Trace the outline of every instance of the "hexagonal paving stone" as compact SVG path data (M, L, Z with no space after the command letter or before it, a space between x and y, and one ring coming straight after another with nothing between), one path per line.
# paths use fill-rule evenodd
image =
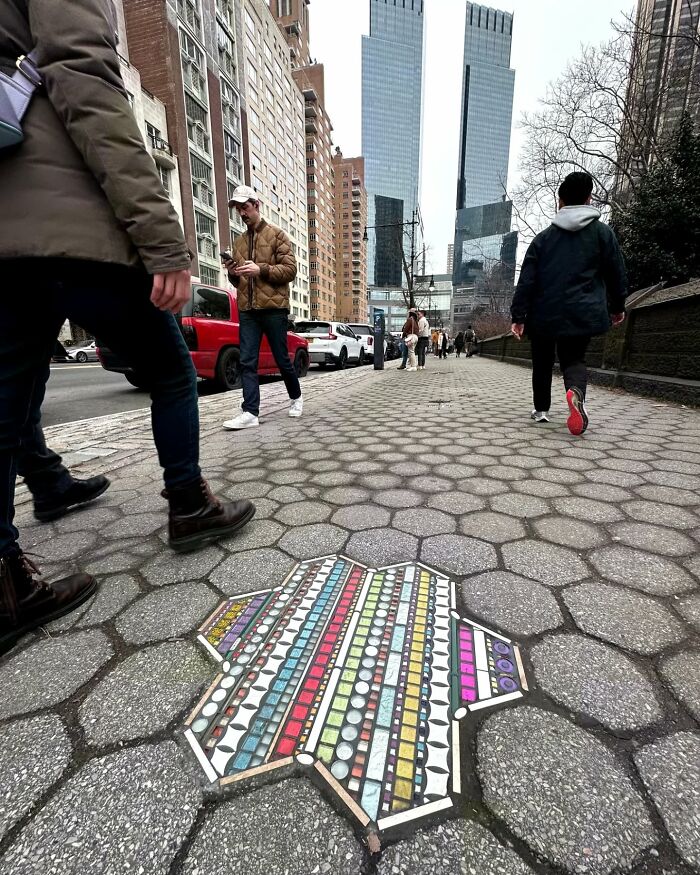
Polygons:
M663 661L660 668L660 672L663 678L670 684L677 699L683 703L696 720L700 721L700 651L694 650L689 650L677 654Z
M81 768L50 800L25 828L0 862L0 875L45 875L49 872L72 875L98 872L102 875L120 875L141 870L149 875L166 875L179 848L184 841L195 819L201 800L201 792L193 776L193 770L172 741L155 745L145 745L92 760Z
M685 619L700 632L700 593L683 599L676 604L676 608Z
M165 527L167 523L167 515L162 511L151 513L136 513L130 514L121 519L106 526L102 531L103 536L113 538L119 538L139 536L146 537Z
M428 538L424 541L421 550L421 560L430 566L458 575L465 575L491 569L497 567L497 557L496 552L492 545L476 539L458 535L441 535Z
M581 713L616 731L629 731L645 727L663 718L663 713L651 683L630 659L608 646L579 635L559 634L548 638L535 646L530 653L540 687L553 698L570 710Z
M202 550L184 554L176 554L168 550L144 566L141 572L150 584L158 586L205 578L222 559L224 553L216 547L211 546Z
M379 473L370 473L359 478L359 482L364 486L373 490L385 490L399 488L403 482L403 478L395 474Z
M598 582L587 582L565 590L562 595L576 624L583 632L632 651L645 655L652 655L687 637L683 626L666 607L653 599L638 594L624 587Z
M490 512L476 512L462 517L459 522L460 530L463 534L494 543L500 543L517 539L525 536L526 532L525 528L521 522L511 516Z
M332 504L342 506L347 506L356 504L368 500L370 494L370 490L354 486L352 487L337 487L330 489L323 489L322 494L323 500Z
M89 604L87 609L82 615L76 625L81 628L99 624L111 619L139 595L140 589L136 580L131 575L118 575L118 576L102 580L95 597Z
M80 530L51 538L42 542L41 549L42 560L49 562L56 562L83 556L97 543L97 533L90 531Z
M614 582L621 583L654 595L670 595L684 593L694 588L695 584L689 574L671 560L628 547L615 546L602 548L591 555L591 561L601 575Z
M388 509L371 504L356 504L337 510L331 519L332 524L354 531L359 531L367 529L385 527L390 523L391 515Z
M310 481L321 487L328 487L348 485L356 482L356 476L346 471L333 471L313 475Z
M284 504L303 501L305 497L304 493L297 487L293 486L281 486L272 490L266 497L271 500Z
M315 524L317 525L300 526L288 532L280 539L279 547L297 558L315 558L331 554L341 550L347 539L347 532L339 527L329 524Z
M688 732L681 732L660 740L643 748L634 755L635 762L646 787L654 802L681 857L690 866L700 870L700 735Z
M542 539L573 548L577 550L582 550L601 545L609 540L606 534L593 524L568 517L556 516L539 518L532 523L536 533Z
M479 731L477 748L478 766L486 804L520 838L551 863L572 872L601 875L631 868L643 852L655 844L657 837L643 801L612 752L593 736L561 717L530 707L521 707L489 716Z
M628 500L632 497L632 493L620 487L610 485L589 483L575 485L572 490L576 495L586 499L594 500L603 503L619 503Z
M546 501L539 497L513 493L508 493L494 496L490 500L491 507L494 511L522 518L532 518L543 515L549 512L550 508Z
M466 481L462 481L454 484L464 491L470 494L480 496L491 496L505 493L509 491L509 484L503 481L486 477L478 477Z
M184 583L173 585L151 593L143 597L126 610L116 621L117 630L126 641L138 644L160 641L188 633L195 629L214 608L221 598L203 583Z
M275 517L278 521L285 525L292 526L296 526L326 521L332 512L332 508L325 504L317 502L305 501L286 505L278 510Z
M266 496L273 489L272 484L265 481L246 481L244 485L240 485L236 482L235 471L231 477L234 485L226 488L222 494L227 498L234 500L244 497L250 499L260 498Z
M486 504L485 499L479 496L472 495L463 491L450 491L439 493L430 497L427 501L427 505L432 508L453 515L459 515L468 513L485 508Z
M409 534L389 528L381 528L354 533L348 543L346 552L349 557L363 564L373 567L382 567L395 563L412 561L416 560L418 549L418 539Z
M585 522L602 523L615 522L624 519L624 515L616 505L590 499L569 497L559 499L554 501L554 507L559 513Z
M696 492L667 486L651 485L646 485L636 489L636 493L642 498L654 502L658 502L680 506L693 506L698 504L698 496Z
M514 490L523 494L544 498L554 498L564 496L568 496L570 493L568 487L562 484L547 482L543 480L535 479L527 479L529 480L516 482L512 484Z
M88 696L80 707L79 718L89 743L96 745L103 745L145 737L162 730L184 709L190 704L198 691L211 681L212 671L211 665L194 645L184 642L168 642L136 652L111 671Z
M6 660L0 667L0 719L51 706L63 701L91 679L96 672L110 659L113 653L112 646L104 634L98 630L91 630L74 633L47 640L40 640Z
M547 543L543 543L530 539L507 544L502 547L504 562L507 568L512 571L553 586L561 586L586 577L588 573L586 565L573 550Z
M384 506L394 508L412 508L420 504L422 500L413 491L405 489L393 489L379 492L374 496L373 500L378 503Z
M697 545L692 539L678 531L661 526L642 523L624 522L611 527L610 530L615 540L636 548L667 556L681 556L688 555L697 550Z
M222 563L209 577L210 582L223 592L229 595L256 591L270 586L274 583L281 583L294 566L294 561L279 549L263 548L234 554Z
M394 517L393 526L401 530L422 537L439 534L451 533L455 531L456 523L452 517L439 511L422 508L399 510Z
M186 875L220 872L230 875L270 875L274 873L359 872L363 863L363 853L346 820L335 813L311 782L293 778L225 802L207 816L189 850L181 871ZM230 829L233 822L237 825L235 830Z
M71 744L60 718L52 713L4 725L0 738L0 785L3 789L0 805L0 839L22 817L29 811L36 800L60 777L71 759Z
M496 571L470 578L462 584L460 589L467 612L513 636L530 636L557 627L564 621L554 595L547 587L509 572Z
M417 830L413 836L388 847L383 853L377 869L378 875L421 875L427 872L433 872L437 875L462 875L466 873L482 875L529 875L534 872L517 855L512 849L503 845L484 827L473 821L461 819L450 821L431 830Z
M231 537L219 542L221 546L233 553L272 545L286 532L286 527L275 521L263 519L259 520L254 519L240 531Z

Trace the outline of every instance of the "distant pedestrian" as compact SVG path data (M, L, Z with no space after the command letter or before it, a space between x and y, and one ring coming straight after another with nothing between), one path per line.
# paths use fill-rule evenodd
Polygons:
M431 335L432 349L432 353L434 356L438 356L439 348L438 344L439 338L439 333L437 329L432 329Z
M456 336L454 342L456 357L459 358L464 350L465 346L464 332L460 331Z
M431 337L431 331L425 310L418 310L418 338L417 349L418 369L421 370L425 369L426 355Z
M231 283L238 289L238 302L240 338L240 362L243 397L240 414L222 424L226 430L240 430L259 426L260 395L258 371L260 348L263 336L267 338L275 362L283 378L290 401L289 417L301 417L303 410L303 400L299 379L289 355L287 343L287 330L289 314L289 285L296 277L297 267L291 241L284 231L261 218L259 194L253 188L243 185L235 188L228 206L235 208L247 228L247 233L236 238L231 257L224 261Z
M448 335L447 331L441 332L440 347L440 358L445 359L447 358L448 344Z
M408 317L402 329L402 336L408 351L408 360L409 366L405 369L408 371L417 371L415 351L418 339L418 329L417 312L415 308L411 308L408 312Z
M38 423L56 337L67 316L101 339L135 370L147 376L151 394L153 435L163 472L169 509L169 544L177 550L192 549L214 538L228 536L251 520L256 508L248 501L223 502L212 495L199 467L199 427L196 377L190 355L174 316L191 297L190 256L184 234L135 120L121 75L116 47L118 24L113 4L98 0L65 3L41 3L34 0L5 0L0 6L0 70L16 74L16 55L32 48L37 68L26 58L24 88L41 79L23 122L25 141L0 155L0 214L5 217L0 238L0 264L5 292L0 295L0 648L2 654L27 632L71 611L95 593L96 581L91 575L74 573L49 585L37 578L38 570L19 548L17 529L13 526L15 479L20 448L28 423ZM17 291L31 285L31 301Z
M511 308L513 334L519 341L526 331L532 343L533 372L532 376L534 409L531 415L536 422L549 422L552 371L556 352L562 369L569 412L567 423L570 433L581 435L589 424L585 405L587 378L585 356L591 337L606 333L611 325L618 326L624 321L627 283L624 261L613 230L600 221L600 212L591 206L593 179L588 173L574 172L566 177L559 189L559 211L551 226L536 236L527 251Z
M467 357L472 357L476 341L476 334L474 330L471 325L468 325L464 335L465 343L465 351Z

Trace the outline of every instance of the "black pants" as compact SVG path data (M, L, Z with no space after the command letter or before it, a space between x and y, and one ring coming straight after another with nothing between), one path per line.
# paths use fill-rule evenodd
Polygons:
M548 412L551 405L551 381L556 352L561 368L566 389L578 387L585 398L587 382L587 372L585 360L586 351L590 341L590 337L551 337L531 335L532 358L533 366L532 377L534 410Z
M425 367L426 355L429 343L429 337L418 337L416 352L417 353L418 367Z
M298 399L302 394L298 377L289 356L287 340L288 311L280 309L239 311L240 335L240 360L243 395L242 410L259 417L260 398L258 369L259 355L263 334L267 339L275 362L283 378L290 399Z

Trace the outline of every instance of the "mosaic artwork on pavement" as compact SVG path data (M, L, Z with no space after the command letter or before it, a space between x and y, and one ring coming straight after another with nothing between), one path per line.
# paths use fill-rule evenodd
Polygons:
M522 698L527 684L518 647L507 638L457 614L454 582L416 562L372 570L344 557L332 556L300 563L279 588L227 599L201 627L199 640L220 664L220 673L188 719L185 735L211 782L222 786L296 763L322 778L361 826L382 831L453 806L451 794L461 793L459 754L460 723L474 711Z

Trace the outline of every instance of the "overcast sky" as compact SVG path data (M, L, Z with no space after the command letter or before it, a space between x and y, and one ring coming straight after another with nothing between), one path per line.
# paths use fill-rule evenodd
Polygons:
M444 272L446 265L447 244L453 240L462 78L465 0L425 0L426 20L426 55L421 203L427 240L431 247L432 264L427 265L428 272ZM514 13L514 29L511 65L515 70L514 122L509 173L509 184L516 177L520 138L517 121L522 112L535 109L549 82L562 72L568 60L576 57L582 44L601 42L611 34L610 20L619 9L629 10L634 3L621 0L509 0L503 3L486 4ZM361 154L361 35L369 33L369 0L310 0L311 55L326 67L326 107L335 129L334 141L347 157Z

